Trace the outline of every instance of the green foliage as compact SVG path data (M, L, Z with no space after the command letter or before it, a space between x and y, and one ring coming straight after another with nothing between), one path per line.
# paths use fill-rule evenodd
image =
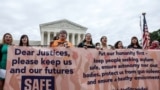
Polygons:
M151 41L156 40L160 41L160 29L158 29L158 30L151 33L150 32L150 37Z

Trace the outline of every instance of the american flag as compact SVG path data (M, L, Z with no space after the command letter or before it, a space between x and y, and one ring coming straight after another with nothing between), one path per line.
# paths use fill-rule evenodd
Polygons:
M150 37L148 30L147 21L146 23L145 13L142 13L143 17L144 17L143 20L143 34L142 41L143 49L149 49Z

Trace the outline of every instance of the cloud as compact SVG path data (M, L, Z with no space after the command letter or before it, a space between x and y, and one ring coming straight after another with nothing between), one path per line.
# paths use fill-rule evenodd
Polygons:
M160 9L159 5L160 1L158 0L150 1L152 0L120 0L122 1L116 0L62 0L21 0L23 1L16 0L12 1L6 0L2 0L0 4L0 10L1 8L0 17L1 22L0 25L1 34L0 32L0 38L2 38L3 34L7 32L13 34L14 39L19 39L21 35L25 33L29 35L30 40L39 40L41 39L39 29L39 24L40 24L57 20L66 18L67 19L79 24L88 28L87 32L90 32L92 35L94 43L99 42L100 36L104 35L108 37L108 44L112 44L113 46L116 41L121 40L124 44L126 46L131 43L130 42L130 38L133 36L137 36L140 40L141 38L141 32L139 24L140 19L138 18L140 17L142 12L147 12L146 16L149 29L150 33L160 28L160 21L159 23L160 17L160 12L159 14Z

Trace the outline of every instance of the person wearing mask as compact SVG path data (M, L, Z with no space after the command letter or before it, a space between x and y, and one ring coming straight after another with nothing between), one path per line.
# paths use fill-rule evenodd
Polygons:
M24 36L23 34L20 38L19 46L31 46L29 44L29 40L28 36L24 34Z
M92 41L92 37L90 33L86 33L85 36L84 40L78 44L78 47L81 48L95 48L95 47Z
M9 47L9 45L12 45L12 41L13 41L12 35L10 33L6 33L3 35L2 44L0 45L0 69L6 70L6 63L7 63L7 51L8 51L8 47ZM4 87L5 78L2 77L0 77L0 90L3 90L3 87ZM2 74L2 72L0 72ZM4 73L4 72L3 72Z
M107 45L107 37L106 36L102 36L100 39L101 45L103 50L104 49L112 49L111 46Z
M52 47L73 47L72 43L68 41L67 40L67 31L66 30L62 30L59 32L59 36L58 40L54 40L54 41L51 46Z
M114 46L115 49L124 49L124 47L122 41L117 41Z
M138 38L134 36L131 38L131 41L130 46L129 44L127 48L137 49L141 49L143 48L139 45Z

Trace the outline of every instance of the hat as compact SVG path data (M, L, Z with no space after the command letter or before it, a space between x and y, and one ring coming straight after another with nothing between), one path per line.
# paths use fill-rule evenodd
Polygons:
M61 34L66 34L67 36L67 31L66 30L62 30L58 33Z

